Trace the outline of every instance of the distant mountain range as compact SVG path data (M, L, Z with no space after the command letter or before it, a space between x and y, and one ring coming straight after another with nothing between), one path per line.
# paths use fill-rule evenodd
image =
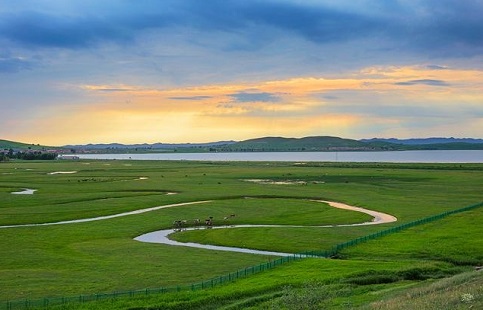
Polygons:
M472 143L474 144L483 143L483 139L463 138L447 138L435 137L433 138L406 139L388 138L386 139L382 138L362 139L359 141L366 142L387 142L399 144L410 145L434 144L458 143Z
M138 153L161 152L243 152L298 151L387 151L410 150L483 150L483 139L463 138L431 138L415 139L377 138L356 140L327 136L315 136L300 138L267 137L238 141L222 141L207 143L190 143L170 144L166 143L142 144L122 144L118 143L77 145L67 145L60 147L52 147L22 143L5 140L0 140L0 151L10 149L23 150L27 149L38 150L54 150L65 153Z
M267 137L247 140L219 147L220 151L251 151L255 152L260 151L385 151L408 150L462 150L483 149L483 139L466 139L444 138L410 139L405 140L391 139L369 139L357 140L326 136L314 136L316 137L293 138L271 137Z
M214 147L222 145L227 145L232 144L237 142L235 141L217 141L219 142L203 143L182 143L178 144L160 143L149 144L145 143L141 144L122 144L118 143L102 144L73 145L67 145L63 146L64 148L83 149L146 149L162 149L185 148L193 148Z
M415 139L386 139L378 138L358 140L327 136L315 136L313 137L294 138L276 137L265 137L240 141L222 141L207 143L194 143L172 144L159 143L149 144L134 144L128 145L116 143L106 144L68 145L63 147L78 152L88 151L93 152L152 152L161 151L168 152L172 151L181 152L254 152L287 151L389 151L402 150L461 149L465 150L472 149L483 149L483 139L459 138L437 138Z

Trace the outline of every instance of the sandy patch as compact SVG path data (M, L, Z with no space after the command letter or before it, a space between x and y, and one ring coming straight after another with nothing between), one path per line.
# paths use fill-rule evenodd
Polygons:
M179 193L176 192L167 192L166 195L175 195Z
M329 204L331 206L336 208L354 211L364 213L369 215L373 217L373 221L357 224L350 224L350 226L370 225L373 224L381 224L395 222L397 221L397 218L391 215L376 211L366 209L358 207L352 206L338 202L325 201L321 200L315 200L317 201ZM349 226L348 224L344 226Z
M276 181L268 179L246 179L243 181L250 182L260 184L279 185L306 185L307 183L308 182L297 180L290 180Z
M57 172L52 172L48 173L49 175L64 174L73 174L79 172L77 171L55 171Z

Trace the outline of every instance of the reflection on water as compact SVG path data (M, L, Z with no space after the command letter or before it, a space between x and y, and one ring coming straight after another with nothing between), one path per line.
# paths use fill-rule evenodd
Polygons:
M192 242L185 243L172 240L167 237L176 231L173 229L166 230L162 230L149 233L140 236L133 239L138 241L152 243L159 243L171 245L205 249L214 250L236 252L252 254L266 255L277 256L289 256L294 254L292 253L285 253L268 251L264 251L251 249L232 247L209 245L205 244L191 243ZM188 228L185 230L194 230L198 228ZM229 228L227 227L213 227L213 229L220 228Z
M11 192L11 194L26 194L28 195L35 194L33 193L38 190L35 189L23 189L25 190L15 192Z

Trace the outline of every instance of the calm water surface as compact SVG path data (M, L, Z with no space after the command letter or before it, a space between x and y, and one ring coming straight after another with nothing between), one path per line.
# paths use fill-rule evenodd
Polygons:
M379 152L242 152L238 153L234 152L226 153L163 153L141 154L80 154L76 156L85 159L109 159L158 160L178 160L201 161L277 161L300 162L384 162L411 163L483 163L483 150L450 150L446 151L438 150L432 151L401 151Z

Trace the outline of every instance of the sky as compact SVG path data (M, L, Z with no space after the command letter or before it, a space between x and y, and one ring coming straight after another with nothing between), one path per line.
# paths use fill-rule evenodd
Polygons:
M162 0L17 0L0 2L0 139L55 146L70 144L103 143L191 143L247 139L269 136L295 137L316 136L335 136L354 139L370 138L483 137L483 0L477 0L352 0L348 1L334 0Z

